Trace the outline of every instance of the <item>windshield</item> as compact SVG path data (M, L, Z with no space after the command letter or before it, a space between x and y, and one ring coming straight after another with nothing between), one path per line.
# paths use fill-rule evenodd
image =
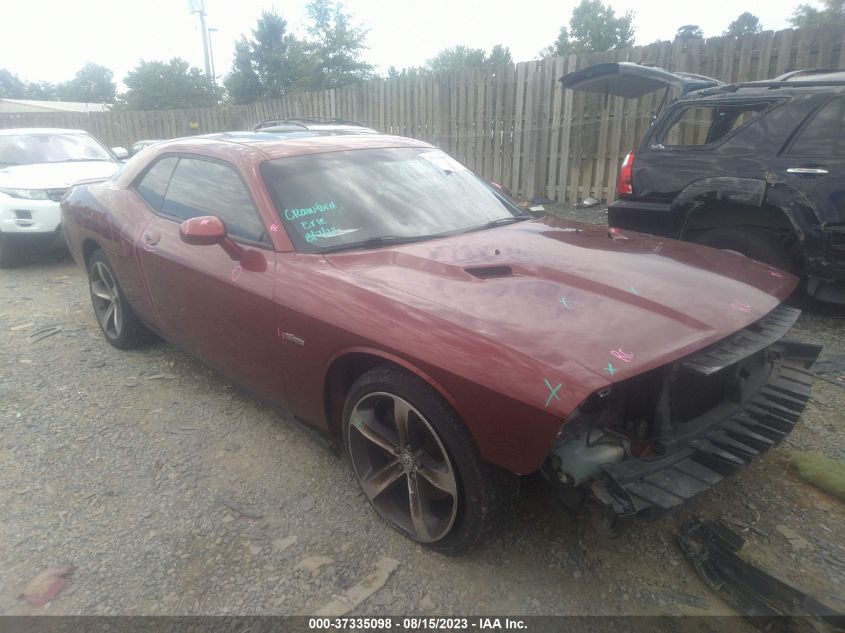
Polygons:
M40 134L0 135L0 167L45 163L50 163L74 161L105 161L114 162L112 155L92 137L84 134Z
M531 217L473 173L443 152L429 148L389 148L346 151L278 159L262 164L262 173L283 224L298 251L309 253L411 241L453 234Z

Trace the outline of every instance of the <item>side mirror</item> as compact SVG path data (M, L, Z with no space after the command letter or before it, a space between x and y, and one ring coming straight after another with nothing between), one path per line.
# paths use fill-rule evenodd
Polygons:
M225 223L219 218L215 216L201 216L188 219L180 225L180 237L183 242L190 245L204 246L221 244L227 240L227 229Z
M122 161L124 161L129 158L129 153L127 149L123 147L118 146L116 147L112 147L111 150L115 157Z

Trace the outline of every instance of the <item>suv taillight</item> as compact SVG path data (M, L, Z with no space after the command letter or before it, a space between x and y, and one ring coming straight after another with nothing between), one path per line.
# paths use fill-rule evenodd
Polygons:
M633 195L633 175L634 153L633 151L628 153L623 161L619 172L617 186L617 195L621 196L628 195Z

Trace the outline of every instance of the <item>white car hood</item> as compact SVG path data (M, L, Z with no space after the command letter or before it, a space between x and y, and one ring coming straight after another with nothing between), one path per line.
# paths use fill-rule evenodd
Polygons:
M82 162L60 162L13 166L0 169L0 188L37 189L55 189L66 188L79 181L98 178L108 178L120 167L121 163L102 161L86 161Z

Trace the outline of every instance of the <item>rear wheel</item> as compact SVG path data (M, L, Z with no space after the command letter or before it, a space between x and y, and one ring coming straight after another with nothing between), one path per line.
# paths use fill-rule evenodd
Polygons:
M708 230L699 236L696 242L705 245L722 249L735 251L759 261L792 273L797 274L800 270L800 264L795 243L790 232L778 232L762 228L756 230L750 228L729 228Z
M482 460L469 432L452 409L432 387L414 375L393 366L380 366L364 374L353 384L347 399L343 420L344 441L347 454L363 492L378 513L394 528L412 540L446 553L457 553L481 542L509 511L517 491L516 477Z
M107 341L118 349L130 349L138 347L150 341L153 337L151 333L140 321L131 308L122 291L110 263L103 250L98 249L89 258L89 289L97 321Z

